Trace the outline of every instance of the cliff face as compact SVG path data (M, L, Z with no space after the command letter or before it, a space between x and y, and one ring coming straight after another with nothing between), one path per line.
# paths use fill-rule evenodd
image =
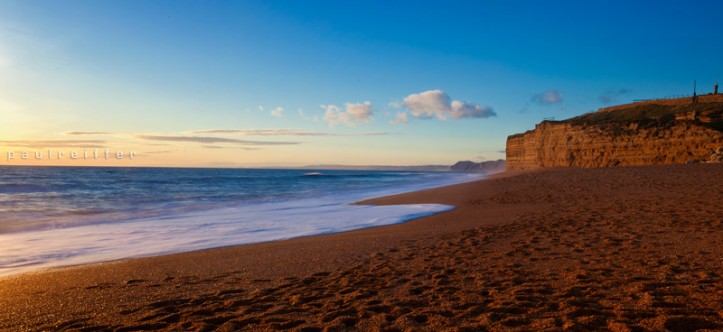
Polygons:
M532 169L550 167L601 167L685 163L691 161L706 161L723 143L723 134L720 130L720 116L723 111L722 105L699 105L693 108L686 106L656 106L652 108L624 108L610 112L590 114L564 121L555 122L547 121L538 124L534 130L508 137L506 151L507 170Z

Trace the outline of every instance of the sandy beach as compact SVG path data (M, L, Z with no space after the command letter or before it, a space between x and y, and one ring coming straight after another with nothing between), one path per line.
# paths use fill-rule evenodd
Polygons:
M695 164L591 169L563 168L501 174L486 180L371 200L359 204L441 203L456 206L454 210L400 224L343 233L50 270L0 278L0 330L16 331L57 330L97 331L180 330L218 331L291 329L301 331L369 331L592 330L637 331L658 330L683 331L723 330L723 164Z

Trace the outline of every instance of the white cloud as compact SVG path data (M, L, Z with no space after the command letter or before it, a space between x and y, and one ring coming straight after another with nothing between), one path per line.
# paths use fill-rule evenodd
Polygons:
M400 102L395 100L388 103L388 107L394 109L401 109L403 106L404 105Z
M453 100L444 92L440 90L429 90L418 94L412 94L403 99L404 104L411 112L414 117L425 119L436 118L444 121L450 117L454 119L473 118L485 118L497 115L490 106L482 106L472 103L455 100Z
M319 107L324 110L325 110L324 118L329 124L333 126L340 122L340 116L341 112L339 108L337 106L333 105L323 105L323 104Z
M366 101L362 103L354 103L356 104L349 103L345 104L346 110L349 114L354 120L365 121L370 121L372 114L372 105L370 101Z
M398 112L395 118L394 119L389 121L390 124L394 125L402 123L406 123L409 121L408 114L405 112Z
M563 100L561 93L557 90L554 89L532 96L531 101L541 105L549 105L561 103Z
M258 108L259 111L261 112L265 111L264 110L263 106L259 105Z
M276 117L280 117L282 116L284 111L286 111L281 107L277 107L271 111L271 114Z
M321 105L320 107L325 110L324 118L332 127L338 124L342 124L348 127L355 127L357 122L367 122L371 120L373 114L371 102L367 101L361 103L346 103L344 112L338 107L334 105Z

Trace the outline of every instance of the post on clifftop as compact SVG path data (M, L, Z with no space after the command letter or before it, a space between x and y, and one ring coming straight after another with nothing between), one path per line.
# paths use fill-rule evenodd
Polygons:
M698 99L696 90L697 86L697 80L694 80L694 91L692 99L692 103L694 104L697 103Z
M717 80L714 86L714 90L713 94L716 95L718 94L718 83Z

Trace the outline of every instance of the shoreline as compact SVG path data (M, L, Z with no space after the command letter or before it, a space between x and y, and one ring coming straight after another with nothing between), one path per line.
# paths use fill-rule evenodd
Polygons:
M393 225L277 241L61 268L0 278L0 329L50 329L144 327L167 330L204 328L237 329L317 328L336 327L353 329L442 327L556 329L577 327L594 329L633 326L654 329L674 327L682 323L703 328L723 328L721 260L711 257L723 257L721 219L721 192L704 190L723 175L721 165L670 165L606 169L555 169L500 174L483 180L363 201L356 204L436 203L457 206L453 210ZM695 234L697 242L678 245ZM601 294L600 284L612 289Z
M404 224L420 219L427 218L437 214L441 214L449 212L457 208L455 205L448 205L451 208L438 212L431 212L431 214L413 218L403 221L389 224L377 225L367 227L328 233L305 235L282 239L229 245L163 254L134 257L130 257L101 261L48 267L42 269L4 275L0 275L0 280L12 278L21 278L27 275L50 273L66 270L81 269L87 267L100 266L108 264L115 264L130 260L151 259L167 256L190 254L198 252L218 250L240 247L260 245L265 245L277 242L281 242L327 236L339 235L349 233ZM438 203L424 203L412 201L399 203L383 203L389 197L394 197L426 192L444 188L484 181L493 178L509 176L513 174L523 173L528 171L523 171L503 172L505 171L490 174L482 173L483 178L465 182L452 184L448 184L437 187L371 198L364 199L360 201L340 204L363 206L384 206L408 204L430 204L447 205Z
M382 206L426 204L446 205L451 208L419 217L415 217L399 222L388 224L370 226L362 228L326 233L297 236L289 238L256 242L244 243L192 250L153 255L121 258L101 261L48 267L38 270L34 270L4 275L0 275L0 280L11 278L21 278L26 275L59 272L65 270L81 269L89 267L121 263L128 260L149 259L166 256L189 254L198 252L218 250L232 248L268 244L278 242L290 241L300 239L335 235L404 224L436 215L449 212L457 208L458 206L440 203L434 203L435 200L421 202L417 202L414 198L410 201L406 202L402 201L397 203L390 202L389 199L402 198L403 201L408 194L416 197L420 197L429 191L462 185L485 181L491 179L508 177L524 173L535 172L534 171L504 171L490 174L482 173L483 178L460 183L442 185L442 186L365 199L356 202L346 203L347 205L368 206Z
M0 243L5 243L6 255L0 255L0 277L4 277L54 268L115 261L130 258L150 257L179 253L334 233L400 223L427 215L441 212L453 207L438 205L413 205L389 207L361 206L352 203L360 200L398 193L408 192L473 181L483 178L483 174L461 173L429 176L426 172L418 176L394 178L399 185L391 186L370 181L368 185L352 190L335 191L334 187L316 180L305 185L328 189L327 195L305 197L298 195L283 199L272 196L274 200L257 202L240 200L199 210L180 209L168 210L166 214L145 216L141 213L127 213L117 221L100 223L71 220L55 220L60 224L78 224L74 227L60 227L53 229L39 223L38 230L0 233ZM290 178L307 179L299 171L299 175L282 173ZM333 180L342 185L346 184L345 179L336 180L337 173L332 173ZM66 241L72 237L76 241Z

